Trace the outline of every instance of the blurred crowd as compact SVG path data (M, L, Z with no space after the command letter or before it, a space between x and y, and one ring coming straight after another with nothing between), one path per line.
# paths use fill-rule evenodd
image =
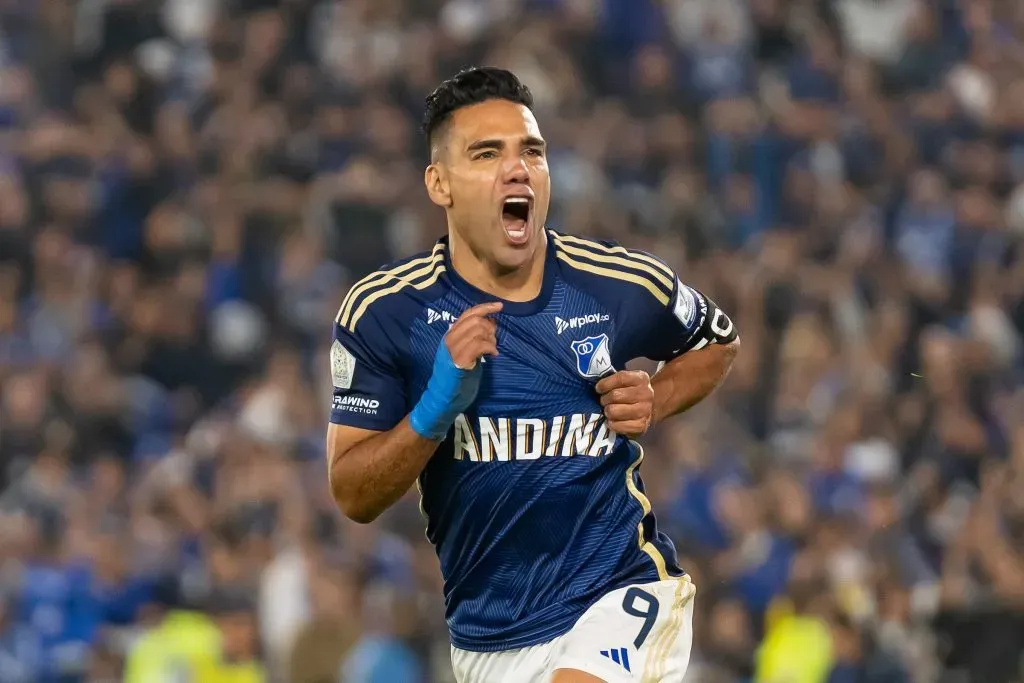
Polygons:
M688 683L1007 683L1022 680L1024 638L1024 2L1003 0L0 0L0 682L194 681L204 683L449 683L451 676L439 572L412 495L370 527L348 523L333 507L326 480L323 441L330 394L327 354L331 322L348 284L394 258L420 251L445 231L443 214L427 202L421 179L427 151L417 131L423 98L440 80L471 63L510 67L533 89L554 179L551 226L655 252L733 315L745 343L727 383L706 403L648 435L643 474L658 514L698 587L695 644Z

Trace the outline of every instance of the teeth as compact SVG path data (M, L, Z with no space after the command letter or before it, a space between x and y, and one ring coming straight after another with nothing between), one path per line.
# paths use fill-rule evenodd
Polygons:
M529 198L525 197L510 197L505 200L506 203L526 204L529 203Z

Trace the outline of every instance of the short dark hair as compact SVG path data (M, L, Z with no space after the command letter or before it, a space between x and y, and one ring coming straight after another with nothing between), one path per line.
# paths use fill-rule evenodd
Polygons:
M437 132L447 123L454 112L462 108L494 99L506 100L526 107L532 110L534 102L532 93L513 73L507 70L494 67L472 67L460 71L453 77L442 82L426 99L422 130L432 150Z

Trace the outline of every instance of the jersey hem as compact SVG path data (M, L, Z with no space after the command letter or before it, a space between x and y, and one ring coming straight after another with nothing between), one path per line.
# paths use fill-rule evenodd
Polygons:
M489 639L485 641L478 641L474 639L463 639L450 634L451 645L460 650L471 652L485 653L517 650L549 642L569 632L585 611L585 609L576 614L571 614L567 618L559 620L557 624L547 628L540 632L504 640L498 644Z

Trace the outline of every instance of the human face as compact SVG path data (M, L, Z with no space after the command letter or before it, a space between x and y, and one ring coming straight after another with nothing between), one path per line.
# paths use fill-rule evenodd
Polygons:
M529 263L544 243L543 230L549 205L550 181L546 157L546 146L532 112L527 107L504 100L490 100L455 111L448 125L444 141L445 147L426 171L425 180L432 200L446 209L454 239L465 244L476 259L502 271L513 271Z

